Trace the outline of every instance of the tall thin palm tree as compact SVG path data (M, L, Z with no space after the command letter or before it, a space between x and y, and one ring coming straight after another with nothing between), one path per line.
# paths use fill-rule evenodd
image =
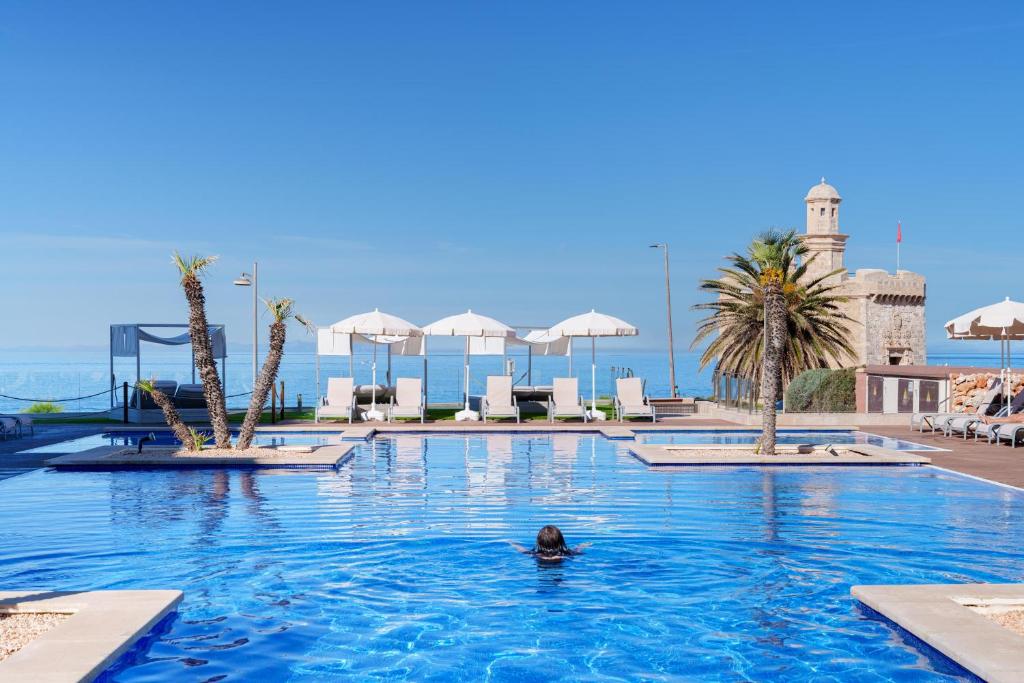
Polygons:
M849 340L849 324L854 322L840 310L845 300L831 280L838 271L807 280L806 272L814 257L800 261L808 251L795 232L768 231L754 240L745 255L735 254L727 258L730 265L719 269L721 277L702 281L700 289L716 296L715 300L694 306L695 310L708 311L709 315L700 321L692 348L714 336L702 354L700 368L713 364L715 381L725 373L754 380L760 375L763 406L763 426L762 449L773 454L775 443L775 405L784 384L806 369L840 365L856 356Z
M137 384L137 390L148 393L163 413L165 420L175 436L187 450L196 450L196 445L192 433L182 419L176 409L171 398L155 387L155 380L140 380Z
M269 350L254 387L250 403L236 442L237 449L245 449L250 446L269 394L276 379L283 354L286 337L286 321L293 317L308 328L308 324L301 316L294 313L294 300L287 298L262 300L272 317L269 338Z
M180 271L182 285L189 307L189 329L195 364L200 376L216 446L225 449L231 448L230 431L224 393L214 358L205 308L205 298L201 278L204 273L216 260L215 256L201 256L183 257L176 251L171 259Z

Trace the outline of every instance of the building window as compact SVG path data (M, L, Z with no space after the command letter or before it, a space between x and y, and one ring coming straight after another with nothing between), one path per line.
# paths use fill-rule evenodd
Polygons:
M825 215L825 208L823 207L821 207L820 211L820 215L823 216Z
M836 214L836 210L833 206L832 210L832 214L831 214L833 218L834 218Z

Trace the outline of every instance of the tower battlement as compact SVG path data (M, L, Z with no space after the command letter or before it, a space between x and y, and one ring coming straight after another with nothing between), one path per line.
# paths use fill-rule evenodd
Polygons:
M904 270L892 274L883 269L861 268L850 274L845 267L845 250L849 235L840 232L839 209L843 200L838 191L823 179L806 194L806 232L803 239L808 251L805 261L812 259L807 270L807 278L818 278L834 272L830 281L837 286L837 293L848 299L840 308L850 319L850 342L856 352L856 358L843 364L849 366L922 364L926 362L925 317L926 281L923 275Z

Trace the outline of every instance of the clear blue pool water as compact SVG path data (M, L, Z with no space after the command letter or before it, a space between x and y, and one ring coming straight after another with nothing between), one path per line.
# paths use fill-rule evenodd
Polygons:
M181 588L187 594L177 616L155 633L146 646L107 674L115 681L217 680L593 680L956 680L967 676L952 663L923 651L887 623L860 608L848 593L854 583L1024 581L1024 494L928 467L696 467L670 471L647 469L621 443L583 434L393 436L358 445L356 456L338 471L271 472L214 470L74 472L39 470L0 482L0 584L7 589ZM540 525L559 524L571 543L593 543L583 556L546 567L510 548L508 539L528 545Z
M781 444L868 444L903 451L936 451L942 449L909 441L858 431L814 431L778 430L777 441ZM732 431L645 431L634 429L638 441L651 444L753 444L760 435L760 430Z
M28 453L75 453L101 446L115 445L136 446L141 438L153 433L156 439L147 443L153 445L167 445L180 444L170 431L155 429L151 432L143 431L113 431L85 436L74 439L22 451ZM331 433L319 432L270 432L258 431L253 440L255 445L329 445L342 443L340 432Z
M942 450L927 445L856 431L809 431L779 430L778 443L803 444L871 444L898 450L929 451ZM654 444L754 444L760 432L753 430L721 431L645 431L635 428L638 442ZM37 453L74 453L100 446L113 445L136 445L138 440L151 432L127 431L111 431L39 447L25 451ZM254 442L258 445L325 445L341 443L341 438L338 433L313 432L280 432L262 431L257 433ZM158 437L152 443L156 445L169 445L178 443L170 431L155 431L151 433Z

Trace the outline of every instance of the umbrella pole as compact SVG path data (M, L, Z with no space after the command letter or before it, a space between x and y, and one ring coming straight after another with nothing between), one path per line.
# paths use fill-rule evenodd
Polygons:
M571 378L573 375L573 337L569 336L568 339L569 340L568 347L568 373Z
M377 345L377 336L374 334L373 341L372 375L371 398L371 413L376 411L375 395L376 393L376 373L377 365L376 367Z
M596 337L591 337L592 347L592 414L596 414Z
M469 395L470 379L469 375L470 371L469 358L469 337L467 336L465 340L464 361L464 376L465 380L464 397L464 409L468 412L470 408L469 401Z

